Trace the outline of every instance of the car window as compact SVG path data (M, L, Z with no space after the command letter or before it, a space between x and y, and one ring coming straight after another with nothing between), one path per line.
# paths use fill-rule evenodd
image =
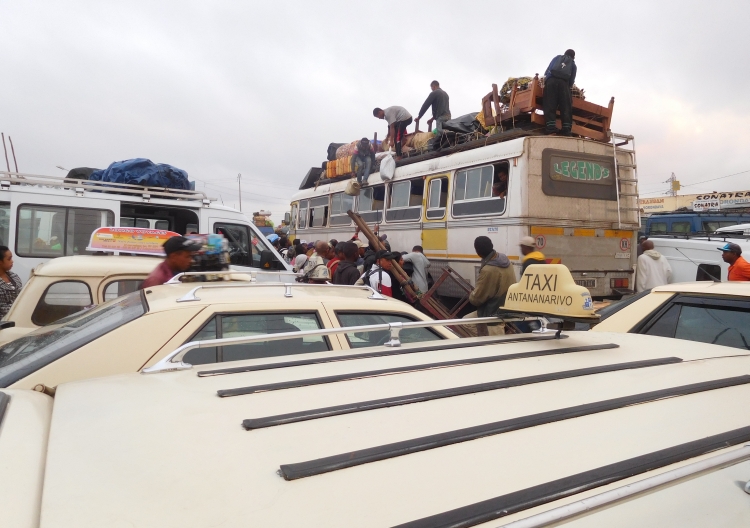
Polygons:
M143 315L146 311L146 306L142 291L138 291L100 305L75 317L70 317L62 324L55 324L40 328L33 332L0 347L0 387L6 387L48 364Z
M144 279L123 279L121 280L111 281L105 286L104 293L104 302L109 301L123 295L137 291Z
M750 349L750 311L743 311L702 306L682 306L676 328L675 338L727 346L745 349Z
M405 315L388 313L346 312L335 312L341 327L352 326L371 325L395 322L412 322L417 319ZM382 345L390 340L390 331L385 330L381 331L351 332L345 334L351 348L358 348ZM401 329L399 338L402 343L412 343L444 339L444 337L427 328Z
M737 306L713 304L694 305L674 303L656 319L644 333L651 335L681 339L746 349L750 349L750 310L745 303L731 303Z
M255 313L251 314L218 314L207 323L190 341L238 337L256 335L313 330L322 328L316 313ZM184 362L191 364L202 364L317 352L330 350L329 341L323 336L307 336L274 341L268 341L192 350L185 355Z
M39 300L30 318L35 325L42 326L52 323L62 318L77 312L88 306L94 304L89 286L84 281L59 281L49 286Z

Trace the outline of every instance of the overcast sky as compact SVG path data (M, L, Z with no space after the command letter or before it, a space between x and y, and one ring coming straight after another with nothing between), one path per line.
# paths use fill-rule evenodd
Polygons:
M615 96L613 131L636 135L642 195L655 196L667 188L662 182L674 171L687 193L717 190L750 190L750 172L709 182L705 181L750 170L750 69L748 65L750 5L749 1L509 2L432 1L428 2L289 2L129 0L125 2L0 0L0 130L13 138L20 172L64 176L56 166L104 168L112 162L141 156L184 169L201 189L231 205L238 205L236 175L242 173L244 212L270 208L278 222L308 169L325 161L327 144L386 134L385 123L372 117L373 106L403 105L416 115L435 78L450 95L453 116L479 111L482 96L510 76L542 74L552 57L570 47L576 50L577 85L585 90L588 101L604 105Z

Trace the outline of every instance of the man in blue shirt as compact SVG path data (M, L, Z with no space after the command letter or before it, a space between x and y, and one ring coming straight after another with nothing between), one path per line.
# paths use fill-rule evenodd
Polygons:
M545 73L545 80L543 102L543 107L546 125L546 133L551 134L557 132L556 123L556 113L559 108L562 125L562 135L570 137L572 126L572 102L571 89L575 81L577 70L575 62L575 51L569 48L563 55L556 56L549 65Z

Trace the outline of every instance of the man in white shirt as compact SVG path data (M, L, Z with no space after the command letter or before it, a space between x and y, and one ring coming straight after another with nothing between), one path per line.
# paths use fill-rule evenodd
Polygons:
M386 140L390 137L396 149L396 158L400 159L402 155L402 142L403 138L406 134L406 129L413 121L412 115L403 107L399 106L392 106L385 109L375 108L372 113L377 118L386 120L389 126L389 129L385 139Z
M640 292L651 289L657 286L665 285L671 282L672 270L670 265L666 258L654 249L654 243L649 240L645 240L642 244L643 250L643 254L637 258L636 291Z
M414 284L422 293L426 293L429 289L427 277L427 269L430 265L430 261L424 256L422 247L417 245L413 247L412 252L405 255L403 258L405 262L411 262L413 266L413 272L411 278Z

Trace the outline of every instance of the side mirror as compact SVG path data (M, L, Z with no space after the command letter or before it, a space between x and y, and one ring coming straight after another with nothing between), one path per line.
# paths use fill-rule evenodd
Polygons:
M290 212L286 212L284 216L284 222L286 225L290 225L291 220L291 216Z
M4 321L0 322L0 330L7 328L10 328L15 327L16 323L13 321Z

